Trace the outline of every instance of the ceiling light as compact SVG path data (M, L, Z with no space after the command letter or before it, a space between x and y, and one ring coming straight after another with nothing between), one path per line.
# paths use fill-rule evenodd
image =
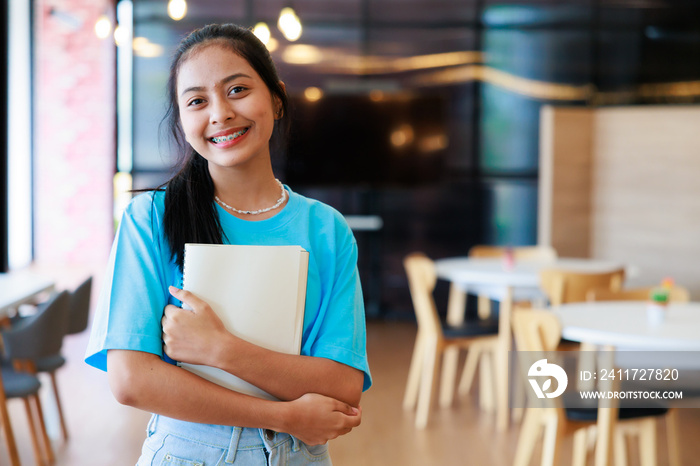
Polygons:
M128 45L130 38L130 33L128 28L118 25L117 25L114 30L113 34L115 42L117 46L121 46Z
M135 55L144 58L152 58L157 57L162 55L164 50L162 46L158 44L150 42L149 38L143 37L137 37L133 39L132 44Z
M282 54L283 61L290 64L299 65L307 65L320 63L323 58L323 54L319 48L314 46L303 44L288 45Z
M414 131L412 126L408 124L403 124L391 133L390 137L390 141L393 146L397 148L405 147L412 143L414 139Z
M418 146L420 151L427 154L438 151L446 149L449 145L449 140L446 134L442 133L438 133L440 134L435 134L424 137L418 141Z
M112 25L110 19L104 14L99 17L94 26L94 30L97 37L101 39L104 39L110 36Z
M270 38L267 44L265 44L269 52L273 52L279 47L279 43L274 37L270 37Z
M315 102L319 100L323 97L323 92L320 88L311 86L313 87L307 87L304 92L304 97L310 102Z
M290 41L296 41L301 36L302 30L301 22L294 10L290 7L285 7L280 11L280 15L278 21L278 27L284 36Z
M185 0L169 0L167 7L168 14L173 20L178 21L182 19L186 16L187 10L187 5Z
M369 99L373 102L381 102L385 100L386 99L385 92L381 90L377 89L374 89L369 92Z
M263 44L267 45L271 37L271 32L268 26L265 22L259 22L253 27L253 32Z

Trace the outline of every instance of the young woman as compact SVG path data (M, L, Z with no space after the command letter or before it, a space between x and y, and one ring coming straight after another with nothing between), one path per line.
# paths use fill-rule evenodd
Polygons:
M297 194L276 180L271 166L270 143L274 131L285 122L287 97L266 47L247 29L227 24L205 26L183 39L173 59L168 85L169 109L166 118L184 156L180 171L162 189L136 196L126 210L117 233L85 360L108 373L109 384L118 402L154 413L138 465L165 464L330 464L326 442L361 424L360 396L372 384L366 356L364 310L356 264L358 248L344 218L330 207ZM179 287L182 282L183 251L185 242L280 245L301 245L310 255L301 356L277 353L246 342L228 332L208 305ZM222 388L174 365L172 360L219 367L273 394L280 402L254 398ZM182 310L180 303L188 304L193 310Z

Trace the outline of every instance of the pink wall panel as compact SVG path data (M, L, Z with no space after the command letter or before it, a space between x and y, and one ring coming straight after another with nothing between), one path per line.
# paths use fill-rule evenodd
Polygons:
M35 260L39 264L104 265L113 236L112 205L112 178L115 168L115 48L112 38L101 40L94 34L94 25L99 16L106 13L113 15L113 6L109 0L38 0L35 4L34 86L35 90L34 153Z

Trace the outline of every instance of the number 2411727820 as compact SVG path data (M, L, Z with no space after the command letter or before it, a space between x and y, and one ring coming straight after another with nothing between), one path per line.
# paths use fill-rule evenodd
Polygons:
M579 379L584 381L589 380L626 380L630 381L634 380L641 381L676 381L679 377L679 371L676 369L671 369L667 368L663 369L659 368L652 369L642 368L623 369L602 369L595 371L581 370Z

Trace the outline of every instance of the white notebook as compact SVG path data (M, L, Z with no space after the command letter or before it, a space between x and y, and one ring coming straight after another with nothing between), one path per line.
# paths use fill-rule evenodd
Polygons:
M185 247L183 287L208 303L222 320L227 330L245 340L268 349L289 354L299 354L301 348L309 253L299 246L256 246L197 244L187 243ZM261 398L276 400L273 396L253 385L218 368L179 362L180 366L208 380L233 390Z

